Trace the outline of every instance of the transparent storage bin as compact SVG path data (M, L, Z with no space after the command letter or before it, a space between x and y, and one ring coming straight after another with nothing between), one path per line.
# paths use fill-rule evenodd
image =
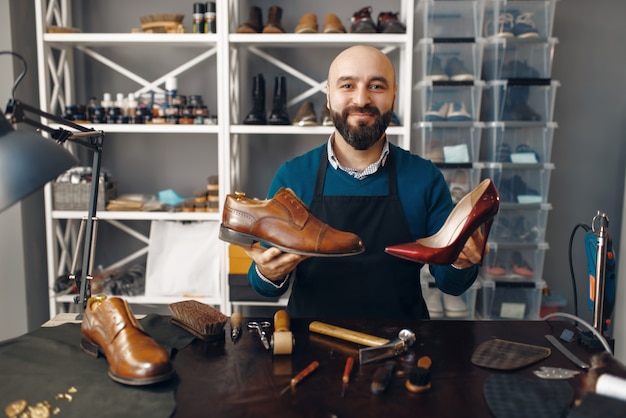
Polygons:
M439 165L440 170L444 176L450 191L453 203L457 203L474 188L478 185L480 179L481 169L471 166L467 167L457 166L457 167L445 165Z
M429 310L430 318L434 320L437 319L475 320L476 297L480 287L480 283L477 279L469 289L459 296L444 295L436 286L435 280L428 270L428 264L421 269L421 282L422 294Z
M544 242L549 211L552 209L552 205L548 203L522 205L518 204L510 204L502 203L499 212L494 219L489 238L499 244L503 244L528 243L537 244Z
M482 33L485 38L496 37L503 37L527 39L534 38L550 38L552 34L556 4L556 0L486 0L484 12L484 29Z
M418 82L415 88L417 97L416 104L416 111L414 120L419 121L443 123L462 123L478 121L480 110L480 102L482 98L482 92L485 85L484 81L478 80L461 85L442 85L436 84L431 81L422 81Z
M432 38L426 39L427 38L420 39L416 47L415 60L415 70L416 80L427 80L437 82L446 82L472 81L481 79L481 69L483 62L482 54L484 42L484 39L478 39L474 42L435 42Z
M514 282L534 282L543 278L543 270L545 257L545 253L549 248L548 243L544 242L536 244L506 244L492 241L491 234L488 242L489 252L484 256L480 272L482 277L492 280Z
M424 158L428 159L436 163L441 163L456 164L477 162L479 158L482 123L474 122L468 126L442 127L429 122L418 122L417 127L419 135L414 135L412 139L412 150Z
M550 177L554 166L552 163L534 164L523 164L479 162L473 166L481 168L481 180L489 178L493 181L499 193L501 203L507 203L533 204L542 203L547 203L549 188Z
M476 0L459 1L449 0L419 0L415 13L416 36L420 38L459 39L463 38L470 39L481 37L484 12L483 2Z
M554 131L557 127L556 122L549 122L540 126L510 126L503 122L486 122L481 132L481 140L479 161L509 163L524 163L528 164L550 162L553 142Z
M486 280L480 279L481 287L477 294L476 303L476 314L480 319L503 320L536 320L540 319L540 312L542 293L547 284L542 280L535 282L517 283Z
M490 39L484 46L483 51L482 78L486 80L507 79L551 79L553 54L555 46L558 42L556 38L540 41L536 38L528 40L524 40L501 38Z
M488 81L483 91L482 105L480 119L484 121L550 122L553 120L556 91L560 85L559 81L547 80L532 82L524 82L520 80L513 81L507 80Z

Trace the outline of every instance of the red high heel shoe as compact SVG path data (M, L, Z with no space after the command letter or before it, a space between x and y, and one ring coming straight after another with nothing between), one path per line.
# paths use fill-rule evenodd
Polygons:
M419 239L413 242L389 246L384 250L388 253L397 257L426 264L443 265L452 264L458 257L468 239L475 230L484 224L484 239L482 254L484 253L490 228L494 218L499 210L500 200L498 192L490 179L485 179L473 190L459 201L450 214L442 227L438 232L431 236Z

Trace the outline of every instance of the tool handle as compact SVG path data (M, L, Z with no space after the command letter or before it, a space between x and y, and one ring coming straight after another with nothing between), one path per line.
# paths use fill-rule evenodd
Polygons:
M309 326L310 331L348 341L367 346L381 346L390 342L390 340L347 329L317 321L312 321Z
M342 378L342 382L345 384L349 383L350 376L354 362L354 357L351 356L347 358Z
M313 362L291 379L291 385L292 389L294 387L301 381L310 374L317 369L319 365L319 361L313 361Z
M241 313L236 312L231 315L230 320L231 328L240 328L242 323L242 317Z
M289 315L286 310L282 309L275 312L274 318L274 324L275 332L281 332L290 330L290 319Z

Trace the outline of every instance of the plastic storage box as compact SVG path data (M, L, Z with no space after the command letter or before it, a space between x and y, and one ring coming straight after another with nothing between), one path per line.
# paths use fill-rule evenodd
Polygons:
M509 244L494 242L490 238L488 243L489 251L484 257L481 269L481 276L490 280L517 282L532 282L540 280L542 276L545 257L545 253L549 248L548 243L544 242L536 244Z
M484 46L483 53L482 78L485 80L508 79L551 79L554 46L559 42L556 38L551 38L546 41L537 41L541 38L534 38L530 40L523 40L503 38L495 38L488 41Z
M556 0L519 0L515 1L507 0L486 0L484 11L484 27L483 36L487 38L492 37L503 37L527 39L535 37L544 38L548 38L552 36L552 32L555 13Z
M449 0L419 0L415 13L416 36L421 38L456 39L471 39L481 37L484 12L483 2L476 0L459 1Z
M466 167L451 167L447 165L442 165L440 169L447 183L454 203L457 203L479 183L481 170L472 166Z
M481 132L482 140L481 140L479 161L490 162L515 163L542 163L551 161L551 154L554 131L557 127L556 122L550 122L540 126L508 126L503 122L486 122Z
M473 165L481 170L481 180L488 178L492 179L499 193L501 202L506 203L532 204L543 203L547 203L551 172L554 168L554 164L550 163L536 164L522 164L480 162Z
M529 83L518 81L502 80L488 81L483 91L482 105L480 117L481 121L506 121L529 122L551 122L553 119L556 91L561 84L557 81L551 80Z
M424 158L428 159L436 163L446 163L451 164L470 163L477 162L479 158L479 148L481 140L481 131L483 124L476 121L469 126L447 127L436 126L429 122L419 122L416 127L420 135L415 135L412 139L412 150Z
M436 42L432 39L420 39L416 47L415 60L415 80L428 80L436 82L454 82L479 80L481 76L483 60L482 55L484 39L478 39L474 42Z
M537 244L544 242L548 215L553 206L548 203L522 205L518 204L508 204L504 203L500 206L500 210L494 219L489 238L497 243L502 244L526 243Z
M538 320L541 306L542 292L546 285L545 281L541 280L536 282L516 283L485 280L481 278L480 281L481 286L476 299L476 314L480 319L531 320Z
M477 279L469 289L459 296L445 295L436 287L435 280L429 272L427 264L422 268L421 277L421 283L422 293L429 309L430 319L437 319L473 320L475 316L476 299L477 293L480 288L480 283Z
M416 112L414 120L419 121L442 123L465 123L474 121L478 121L480 114L480 108L483 90L485 85L484 81L479 80L465 84L443 85L439 85L427 80L418 82L415 88L417 97L416 104Z

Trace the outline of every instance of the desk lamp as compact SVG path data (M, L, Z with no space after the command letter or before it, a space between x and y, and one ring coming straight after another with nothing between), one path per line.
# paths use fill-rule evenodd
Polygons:
M78 320L82 318L90 292L91 267L95 253L95 240L97 220L96 212L104 133L72 122L23 103L12 97L8 103L5 114L0 110L0 212L44 186L48 182L54 180L58 175L77 164L78 160L61 145L67 141L85 147L93 152L92 179L87 217L83 217L78 238L80 243L84 231L85 237L83 252L81 277L77 277L74 273L78 257L78 249L75 254L69 278L74 280L80 293L74 300L79 306ZM15 130L13 126L19 123L25 123L47 133L51 139L42 136L32 132ZM55 128L27 116L28 112L46 120L72 129ZM15 82L13 91L26 72L26 64L23 58L16 53L0 51L0 55L9 53L21 59L24 64L24 70Z

